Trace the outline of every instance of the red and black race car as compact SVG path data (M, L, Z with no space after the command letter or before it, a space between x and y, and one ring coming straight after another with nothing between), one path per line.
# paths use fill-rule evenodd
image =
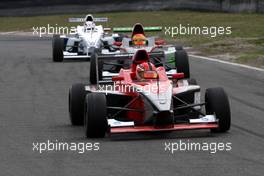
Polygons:
M106 134L162 131L186 130L195 129L209 129L213 132L225 132L229 130L231 118L228 98L225 92L222 88L212 88L206 89L205 98L205 102L200 102L200 87L194 79L185 78L184 73L173 73L167 72L163 66L156 67L150 60L150 56L146 50L138 50L134 55L132 59L132 63L129 68L125 69L122 68L118 74L110 76L103 77L104 80L108 77L108 81L101 81L96 84L75 84L70 88L69 95L69 107L70 117L72 125L84 125L85 129L85 136L103 138ZM205 106L205 112L201 111L203 106Z

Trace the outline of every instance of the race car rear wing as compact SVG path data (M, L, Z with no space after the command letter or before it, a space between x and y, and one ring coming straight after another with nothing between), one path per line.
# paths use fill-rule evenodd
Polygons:
M69 18L68 21L71 22L80 22L78 23L83 22L85 21L85 18ZM108 22L108 18L106 17L102 17L100 18L93 18L93 21L96 22Z
M133 27L115 27L114 29L113 27L113 32L133 32ZM143 27L143 28L145 32L158 31L162 31L162 27L160 26L151 26L147 27Z
M113 60L129 60L133 58L131 57L133 57L135 53L121 53L109 54L103 53L102 55L98 55L99 60L100 59ZM164 52L160 51L156 51L158 52L153 52L149 53L150 57L164 57Z

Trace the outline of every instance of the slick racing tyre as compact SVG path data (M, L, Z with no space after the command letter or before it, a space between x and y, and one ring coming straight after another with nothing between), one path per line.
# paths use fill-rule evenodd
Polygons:
M96 52L95 53L95 49L91 54L90 63L90 83L93 84L98 84L98 81L101 80L102 80L103 64L101 60L98 60L98 56Z
M175 55L175 66L176 68L178 73L184 73L185 78L189 78L190 77L189 64L188 56L186 51L184 50L176 50Z
M69 91L69 111L71 123L73 125L83 125L84 119L84 104L86 93L85 89L85 85L83 84L73 84Z
M62 62L63 60L63 56L64 44L64 40L62 37L61 39L59 35L54 35L53 38L52 43L53 59L54 62Z
M85 118L84 122L85 130L85 134L87 138L103 138L105 135L107 131L108 126L107 117L107 109L106 98L104 94L96 93L91 93L86 95L85 108Z
M218 120L219 127L215 129L211 129L211 132L225 132L229 130L230 128L231 121L231 117L229 101L227 95L223 89L221 88L210 88L206 90L205 97L206 107L205 105L207 115L216 115L216 117Z

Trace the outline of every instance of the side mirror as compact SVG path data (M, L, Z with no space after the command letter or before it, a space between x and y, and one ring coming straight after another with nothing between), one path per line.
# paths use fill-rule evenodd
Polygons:
M176 74L172 74L172 79L183 79L184 77L184 73L174 73Z

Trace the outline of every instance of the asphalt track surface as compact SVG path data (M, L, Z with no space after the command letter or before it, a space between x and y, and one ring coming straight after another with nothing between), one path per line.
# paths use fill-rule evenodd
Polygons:
M71 127L69 119L67 103L68 89L73 83L82 82L88 82L88 76L89 62L75 62L53 63L51 59L51 41L47 39L36 39L28 37L8 37L0 36L0 135L1 139L0 152L1 161L0 165L1 175L5 176L54 175L58 176L75 175L125 175L129 176L140 175L166 176L179 175L199 175L204 176L233 175L255 175L263 176L264 168L264 72L256 71L225 64L191 58L191 73L203 88L220 86L224 87L229 96L232 110L232 126L230 132L223 134L212 134L206 130L194 131L175 132L168 134L134 134L118 135L102 139L85 139L83 127ZM100 151L87 151L83 154L73 151L48 151L41 153L33 150L32 142L45 142L48 140L66 142L100 142ZM205 142L212 143L217 142L232 143L232 151L219 151L212 155L207 151L175 151L173 154L165 150L164 142L179 142L180 140L200 143Z

